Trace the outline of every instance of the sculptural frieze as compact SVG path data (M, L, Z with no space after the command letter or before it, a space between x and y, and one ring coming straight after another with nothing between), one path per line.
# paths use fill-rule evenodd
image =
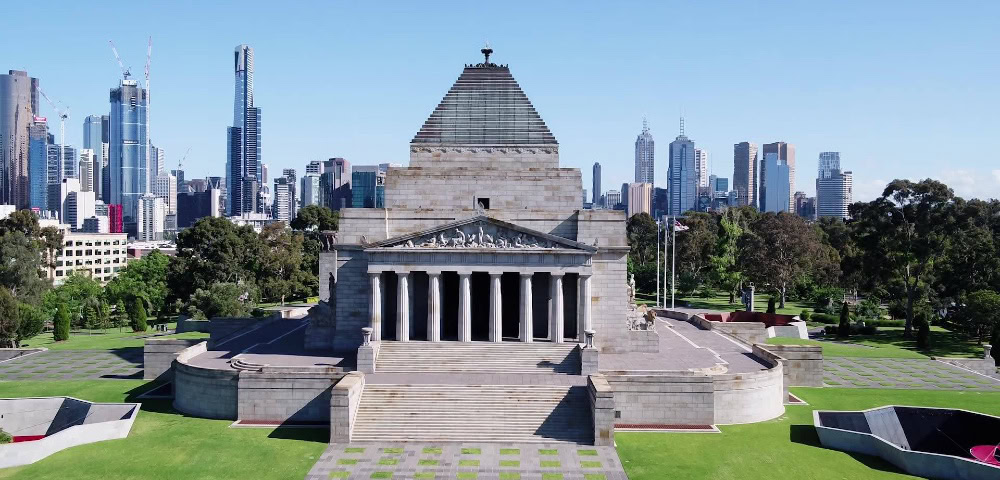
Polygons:
M392 248L465 248L507 249L552 249L561 248L558 243L533 235L500 228L488 222L465 225L445 231L436 232L413 238L392 246Z

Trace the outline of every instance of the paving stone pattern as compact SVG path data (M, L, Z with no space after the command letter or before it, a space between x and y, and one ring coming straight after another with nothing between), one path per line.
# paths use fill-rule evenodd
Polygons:
M937 361L926 359L866 358L853 358L835 357L824 359L824 384L831 387L854 388L884 388L987 391L1000 391L1000 380L992 378Z
M350 444L331 444L307 476L305 480L350 479L459 479L497 480L627 480L614 448L566 444L473 444L451 443L440 444L418 443L354 443Z
M126 348L115 351L97 350L73 350L47 351L20 357L0 364L0 381L43 381L97 379L142 379L143 357L142 348Z

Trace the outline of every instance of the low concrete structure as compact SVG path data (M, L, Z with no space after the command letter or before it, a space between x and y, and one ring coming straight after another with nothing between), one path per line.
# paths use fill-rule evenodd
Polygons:
M760 348L772 353L781 358L789 386L823 387L823 360L822 347L817 345L754 345Z
M145 340L143 352L143 378L149 380L161 378L164 380L170 380L172 376L171 371L171 366L177 355L181 351L204 341L205 340L191 339L150 338Z
M594 446L614 446L615 398L611 387L603 375L589 375L588 380L588 395L592 411L594 431Z
M106 440L126 438L139 411L140 403L93 403L69 397L44 397L40 398L16 398L0 399L0 428L12 435L15 443L0 446L0 468L30 464L69 447Z
M808 339L809 337L806 323L801 321L795 321L786 325L776 326L771 326L766 328L767 334L769 338L783 337L784 338L791 338Z
M352 436L355 419L365 385L365 379L364 374L357 372L352 372L343 377L333 388L331 392L329 407L330 429L330 443L350 443Z

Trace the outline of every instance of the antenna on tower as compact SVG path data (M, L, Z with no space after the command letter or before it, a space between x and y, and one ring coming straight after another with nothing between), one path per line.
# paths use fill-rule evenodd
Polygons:
M680 118L680 136L684 136L685 134L684 118L682 115Z
M649 132L648 131L648 124L646 116L644 114L643 121L643 133Z

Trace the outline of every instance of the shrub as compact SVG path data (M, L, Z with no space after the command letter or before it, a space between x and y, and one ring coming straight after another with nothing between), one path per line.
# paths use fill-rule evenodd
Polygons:
M930 340L929 336L930 332L930 324L928 320L928 316L925 311L922 310L915 314L914 323L917 330L917 337L916 342L918 348L926 350L930 347Z
M861 325L850 324L848 327L849 335L875 335L878 331L878 327L870 325L860 326ZM826 336L831 336L835 335L840 336L841 328L839 325L826 325L824 328L824 332Z
M812 316L812 312L808 310L802 310L802 311L799 316L802 321L810 321L810 320Z
M19 311L20 321L17 334L18 343L31 338L42 333L47 319L45 312L40 308L27 304L23 303L19 305Z
M771 296L768 300L768 304L766 313L771 314L775 314L776 312L776 302L775 297Z
M845 337L850 336L850 318L849 307L847 302L843 302L840 314L839 323L838 336Z
M147 315L143 300L137 296L133 302L133 307L129 313L130 325L134 332L143 332L147 330Z
M883 312L880 303L877 299L865 299L858 303L855 308L855 312L858 317L864 319L881 319L883 316Z
M56 311L54 322L53 337L55 341L64 341L69 339L70 333L70 317L65 307L59 307Z
M881 319L865 319L864 321L866 325L870 325L880 327L898 327L900 328L905 326L905 319L887 319L883 318Z
M835 310L835 305L843 300L844 294L843 289L832 287L823 287L814 290L811 299L815 311L825 313L831 313Z
M12 443L13 439L13 437L1 428L0 429L0 444L7 444Z
M192 318L201 319L209 319L219 317L245 317L250 315L257 300L257 291L253 285L230 283L217 283L206 289L198 289L190 298L188 304L188 313Z
M991 351L991 356L995 359L997 364L1000 364L1000 326L994 326L993 332L991 340L991 344L993 347Z
M821 323L829 325L837 325L839 322L839 318L838 316L826 313L813 313L811 316L812 321Z
M15 346L20 321L19 316L18 302L12 294L7 288L0 286L0 347L11 347Z
M888 310L889 315L894 319L906 319L906 306L904 302L899 300L895 300L889 303Z

